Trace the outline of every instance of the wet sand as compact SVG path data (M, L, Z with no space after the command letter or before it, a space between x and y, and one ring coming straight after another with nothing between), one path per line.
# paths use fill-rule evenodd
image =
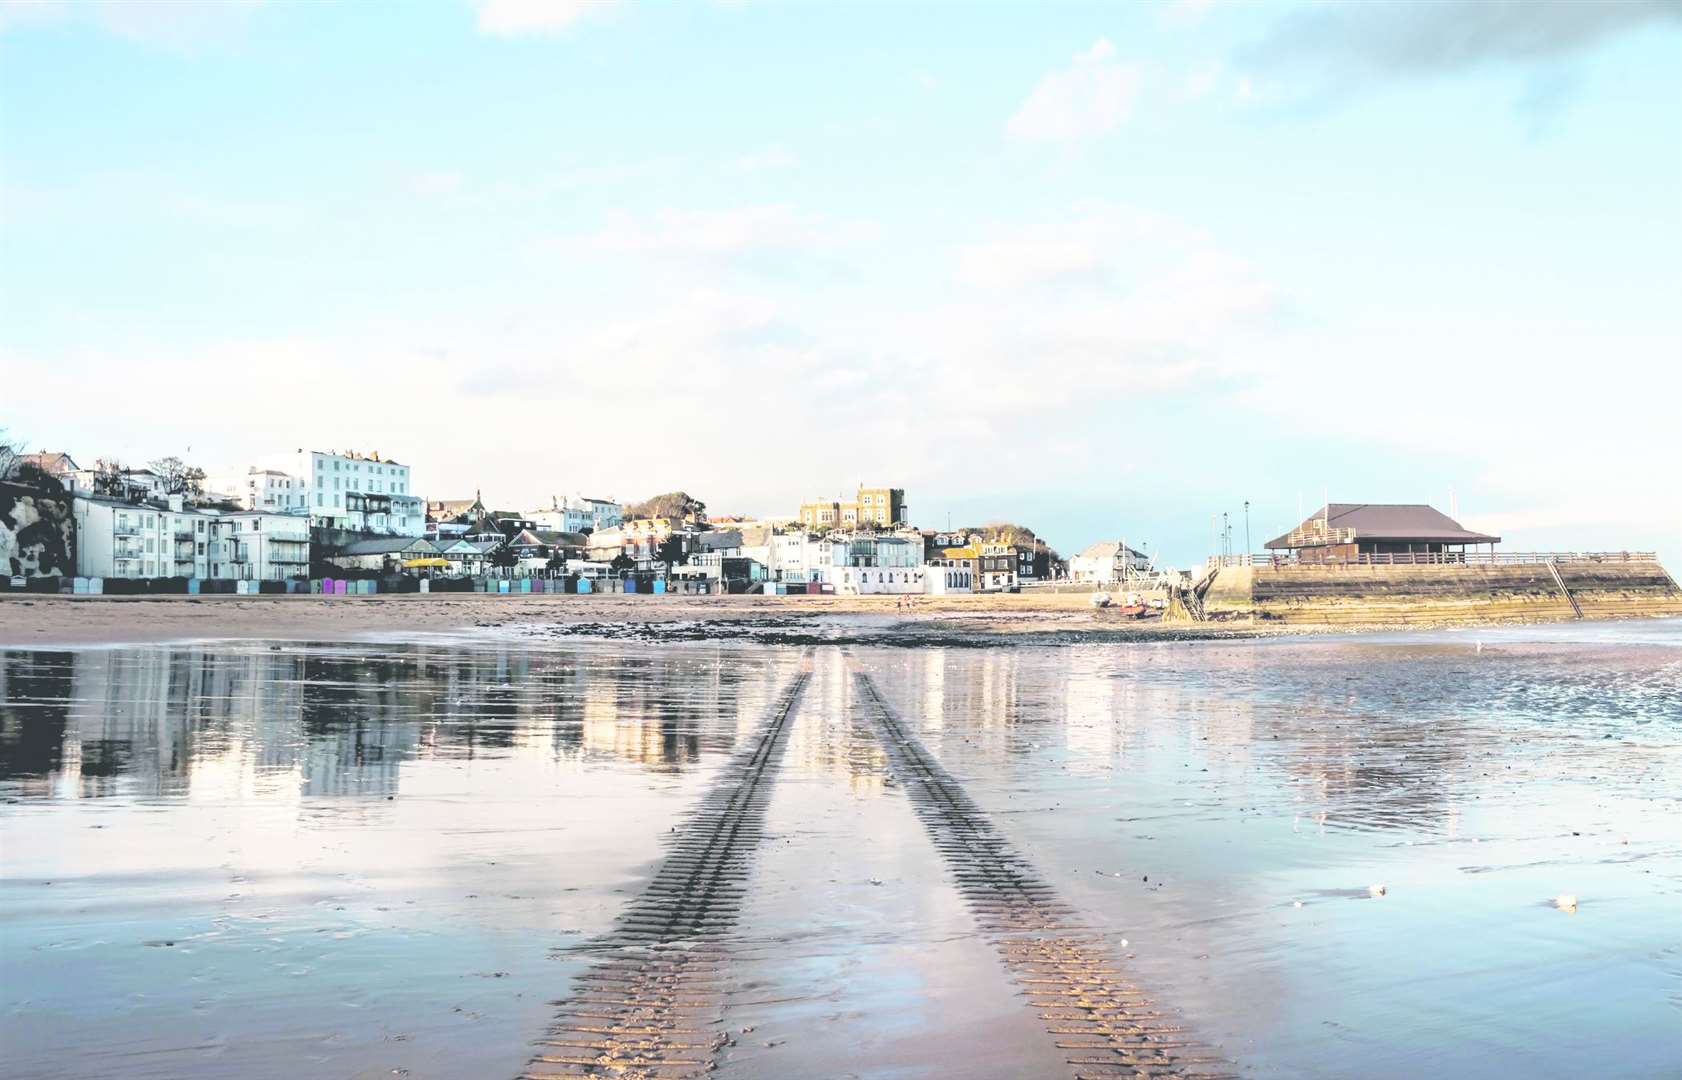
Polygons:
M507 626L399 643L252 642L4 652L0 664L0 1032L10 1076L578 1076L574 1059L659 1053L727 1077L991 1077L1230 1073L1249 1076L1668 1076L1682 1056L1682 839L1682 620L1327 638L975 649L586 640Z
M903 608L894 597L834 597L415 594L327 598L311 596L15 597L0 599L0 646L81 645L199 640L344 640L491 628L524 629L545 634L661 640L715 640L722 637L761 643L796 644L844 639L914 645L962 645L978 641L1036 640L1046 644L1085 640L1173 640L1246 636L1287 631L1216 623L1165 625L1159 620L1140 621L1095 609L1083 594L1000 594L919 598Z

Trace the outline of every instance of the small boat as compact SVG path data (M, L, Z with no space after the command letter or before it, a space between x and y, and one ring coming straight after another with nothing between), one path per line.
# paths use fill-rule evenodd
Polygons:
M1111 598L1107 593L1101 592L1096 592L1090 595L1090 603L1096 608L1107 608L1111 602Z

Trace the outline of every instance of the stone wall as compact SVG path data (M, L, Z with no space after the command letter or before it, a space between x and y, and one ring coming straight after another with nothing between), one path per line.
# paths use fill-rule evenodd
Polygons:
M1292 623L1331 625L1550 620L1575 618L1571 604L1545 563L1485 566L1261 566L1222 569L1203 600L1206 612L1215 617L1255 617ZM1682 615L1682 591L1657 562L1560 563L1561 576L1586 618Z

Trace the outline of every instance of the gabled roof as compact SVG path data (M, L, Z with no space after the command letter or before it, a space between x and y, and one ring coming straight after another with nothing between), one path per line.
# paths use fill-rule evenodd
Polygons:
M1499 543L1501 538L1467 530L1456 521L1426 504L1328 504L1288 533L1267 542L1264 547L1271 550L1321 546L1366 541L1468 544Z
M1122 546L1119 541L1100 541L1089 545L1075 557L1090 560L1113 560L1117 558ZM1129 557L1145 558L1143 553L1129 547L1127 551Z
M20 462L34 465L51 475L57 476L65 473L78 471L78 466L67 452L52 452L43 451L35 453L27 453L17 456Z
M417 537L395 537L359 540L349 543L340 550L339 554L343 556L358 556L418 552L434 553L437 549L435 544L425 539Z
M553 546L576 547L584 547L588 545L589 538L587 534L581 533L539 529L534 534L542 544Z

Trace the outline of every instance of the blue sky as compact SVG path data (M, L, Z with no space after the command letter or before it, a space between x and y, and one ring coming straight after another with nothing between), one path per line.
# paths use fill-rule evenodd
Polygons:
M1682 3L993 5L386 3L132 3L0 3L0 423L33 445L139 461L175 452L214 468L307 446L373 449L413 464L417 491L526 505L574 491L630 498L682 486L720 511L791 513L799 499L865 482L902 484L921 523L1022 519L1066 551L1120 533L1184 565L1208 552L1211 515L1250 503L1255 546L1321 501L1430 501L1522 548L1655 547L1682 563L1682 302Z

